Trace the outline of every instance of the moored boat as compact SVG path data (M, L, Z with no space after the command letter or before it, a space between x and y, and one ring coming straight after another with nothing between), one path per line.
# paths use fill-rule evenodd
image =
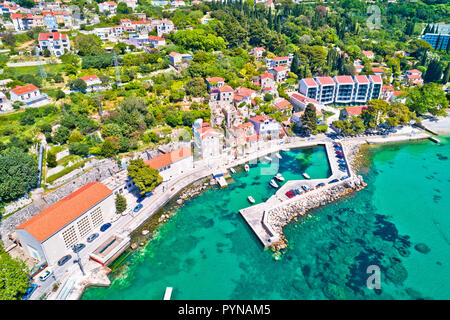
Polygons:
M276 153L276 157L279 159L282 159L282 156L278 153Z
M280 181L284 181L286 179L279 173L278 172L275 176L276 179Z
M248 201L253 204L254 202L255 204L255 201L253 197L252 196L248 196Z
M246 172L249 172L249 168L250 169L248 165L249 164L245 164L244 168Z
M278 188L279 187L277 183L276 183L274 179L272 179L269 184L273 187L276 188Z
M310 176L305 172L301 174L303 175L303 177L307 179L310 179Z
M268 157L269 156L265 156L264 159L270 162L272 161L272 158Z
M232 173L236 173L235 169L231 167L230 170Z

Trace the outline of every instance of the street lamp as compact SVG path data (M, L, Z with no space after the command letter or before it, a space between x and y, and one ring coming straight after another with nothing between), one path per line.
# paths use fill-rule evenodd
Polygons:
M79 255L79 254L80 253L75 251L75 246L72 247L73 252L77 254L78 259L73 261L75 262L73 263L78 263L78 264L83 275L84 277L85 273L81 263L81 259Z

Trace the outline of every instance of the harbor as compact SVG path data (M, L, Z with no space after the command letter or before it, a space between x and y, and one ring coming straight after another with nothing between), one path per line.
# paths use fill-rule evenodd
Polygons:
M329 142L319 144L325 148L329 165L331 170L331 175L323 179L311 179L304 177L309 180L292 180L288 181L277 190L277 192L266 201L240 210L239 212L251 228L265 248L272 246L278 247L282 241L282 226L290 221L290 219L284 219L281 223L277 219L278 214L285 208L302 203L298 208L299 212L303 213L310 209L327 203L335 199L353 189L358 189L364 184L361 177L355 175L351 172L351 168L347 165L345 171L340 169L339 163L333 143ZM286 194L291 190L296 190L303 189L302 193L290 198ZM345 156L343 152L342 160L345 164Z

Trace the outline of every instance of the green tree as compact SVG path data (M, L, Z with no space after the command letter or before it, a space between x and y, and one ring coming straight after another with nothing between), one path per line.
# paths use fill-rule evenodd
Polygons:
M117 194L115 199L116 213L121 213L125 211L127 207L127 201L125 197L119 194Z
M103 157L108 158L112 157L116 155L120 148L119 142L119 138L117 137L107 137L103 143L102 142L100 153Z
M38 166L36 157L25 152L17 148L9 148L0 155L0 203L6 203L20 198L37 185L38 177Z
M305 109L304 113L302 117L302 122L303 126L307 127L310 131L316 130L317 126L317 121L316 108L313 104L309 103L308 103Z
M410 89L407 96L406 105L410 110L414 112L418 115L422 115L428 112L435 116L438 115L444 115L447 113L445 111L449 103L444 92L439 84L433 83L429 83L422 86L417 86Z
M28 269L24 262L18 259L12 257L4 251L3 247L0 244L0 300L19 300L25 292L28 287L29 281L28 273Z
M57 166L57 162L55 153L49 151L47 154L47 160L46 158L47 167L52 168L56 167Z
M76 78L68 83L69 86L71 90L76 91L86 92L87 86L85 81L80 78Z
M65 144L69 138L70 136L70 130L66 127L62 125L60 126L59 126L55 133L53 137L53 141L60 144Z
M149 166L145 165L144 161L140 158L134 160L130 160L130 161L127 167L129 176L132 178L135 184L139 189L141 194L145 194L147 192L151 192L162 182L163 178L159 174L158 170L154 169Z

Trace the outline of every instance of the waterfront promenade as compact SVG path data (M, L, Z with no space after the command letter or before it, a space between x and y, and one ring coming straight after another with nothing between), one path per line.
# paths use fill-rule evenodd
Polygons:
M106 237L115 234L122 236L128 236L138 228L181 191L193 183L203 178L210 176L215 172L251 162L263 157L268 154L279 152L280 150L314 146L322 144L331 145L332 140L324 135L320 135L309 139L301 138L288 138L261 143L258 150L249 152L237 159L233 156L221 155L213 159L197 161L191 170L170 181L164 182L155 189L151 195L142 201L143 207L138 214L122 216L113 223L108 233L102 234L101 237ZM69 278L74 281L73 287L64 299L79 299L86 286L93 285L108 286L109 281L106 275L108 270L97 263L89 260L89 253L94 251L103 238L99 238L97 245L89 246L79 254L87 275L82 275L77 265L71 266L70 270L65 270L64 279ZM282 202L283 207L299 201L301 199L296 197L289 199L284 195L286 189L297 182L288 182L278 191L273 200L278 199L278 206L276 201L270 211L275 211ZM377 137L356 137L341 140L345 154L352 153L361 144ZM411 139L411 134L403 134L395 135L395 141ZM327 192L320 188L309 192L310 196ZM427 138L428 134L416 134L414 138ZM379 137L385 143L394 137ZM130 211L137 203L131 202L128 207ZM314 180L308 182L315 185L322 181ZM332 169L333 175L324 181L332 180L335 170ZM51 294L48 299L54 299L57 294ZM344 183L340 182L333 185L337 187ZM272 217L268 213L266 220ZM353 149L348 152L348 145ZM34 300L39 296L33 295ZM305 179L300 181L305 184ZM329 166L333 167L332 161ZM350 170L349 176L353 174Z

